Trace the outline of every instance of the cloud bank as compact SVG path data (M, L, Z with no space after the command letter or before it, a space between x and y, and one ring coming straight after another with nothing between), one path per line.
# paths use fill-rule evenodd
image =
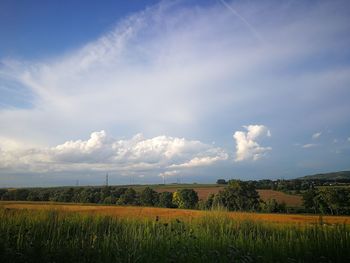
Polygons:
M163 175L171 175L178 172L173 168L180 168L184 169L189 168L212 165L216 163L227 159L228 155L223 149L194 140L187 140L184 138L179 138L167 136L159 136L147 139L142 134L138 134L129 139L117 140L109 136L103 130L98 132L93 132L88 140L84 140L68 141L62 144L48 148L38 148L11 150L0 150L0 169L4 171L17 172L34 172L38 173L49 172L76 171L82 171L86 170L95 171L112 171L127 175L135 173L141 173L154 174L158 171L162 171Z

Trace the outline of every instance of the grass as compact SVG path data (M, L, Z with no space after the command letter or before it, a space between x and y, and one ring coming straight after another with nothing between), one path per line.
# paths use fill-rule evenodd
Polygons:
M1 208L0 213L0 262L152 262L349 262L350 256L350 230L348 225L306 225L302 226L265 223L246 220L232 220L226 213L218 212L207 213L203 216L187 221L176 219L165 221L157 219L138 218L134 219L118 218L110 216L75 213L62 211L40 210L17 210Z

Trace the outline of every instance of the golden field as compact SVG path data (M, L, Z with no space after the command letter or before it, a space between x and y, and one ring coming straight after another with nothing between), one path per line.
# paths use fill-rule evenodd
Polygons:
M157 217L161 220L168 220L175 219L190 220L194 218L203 217L209 214L218 213L223 216L227 216L230 218L237 220L248 220L260 222L265 222L289 224L313 224L320 223L320 215L280 214L253 213L249 212L231 212L219 211L221 212L209 211L191 210L148 207L132 206L112 206L100 205L61 203L39 202L27 202L5 201L0 201L0 208L11 209L45 210L55 210L72 212L107 215L123 218L145 218L152 219ZM350 216L322 216L322 222L325 224L350 224Z

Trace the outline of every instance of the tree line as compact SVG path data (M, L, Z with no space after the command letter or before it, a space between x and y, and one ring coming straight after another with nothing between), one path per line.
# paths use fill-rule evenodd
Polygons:
M330 187L318 189L312 186L304 192L303 197L304 208L298 208L296 211L291 208L287 208L285 203L280 203L273 199L262 201L258 193L256 183L252 181L229 180L226 184L225 188L216 194L210 194L206 200L199 200L197 192L193 189L180 189L175 192L163 192L159 193L150 187L146 187L141 191L137 191L131 187L110 186L100 187L70 187L46 188L0 189L0 200L7 201L42 201L65 202L84 203L107 204L162 207L169 208L200 209L206 210L222 208L231 211L251 211L280 213L290 212L294 213L303 212L329 214L350 214L350 188L334 187Z
M305 191L310 190L308 189L318 187L325 186L335 186L344 187L350 185L350 179L336 179L338 180L332 179L292 179L288 180L282 179L273 180L267 179L262 180L253 180L248 182L254 185L258 189L266 189L279 191L296 194L301 194ZM227 185L229 182L224 179L218 179L216 183L223 185Z
M339 215L350 215L350 188L340 187L326 187L322 188L311 188L304 192L303 197L303 202L305 207L309 212L326 214Z
M145 187L143 190L138 192L133 188L111 186L99 187L73 187L18 189L0 189L0 199L4 201L42 201L65 202L86 203L147 206L151 206L171 208L198 209L205 209L223 208L232 211L255 211L278 212L285 212L285 204L279 204L274 200L267 202L263 202L260 198L253 183L236 180L230 180L225 188L217 194L212 194L205 200L199 200L197 192L193 189L180 189L175 192L163 192L159 193L149 187Z

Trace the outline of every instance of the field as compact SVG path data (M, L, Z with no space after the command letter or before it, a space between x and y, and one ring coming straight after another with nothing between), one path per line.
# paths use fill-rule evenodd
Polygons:
M174 219L179 219L187 221L206 216L212 213L211 211L190 210L180 209L172 209L151 207L129 206L116 206L96 205L80 204L66 203L32 202L8 202L2 201L0 204L0 208L9 209L48 210L53 210L69 212L77 212L86 214L101 215L106 215L121 218L141 218L153 219L157 217L161 220L168 221ZM286 214L248 213L250 212L229 212L221 211L220 213L226 217L231 219L243 221L246 220L258 222L280 223L287 224L299 224L303 225L308 224L318 224L320 220L320 216L314 215ZM322 222L325 224L350 224L350 216L322 216Z
M170 209L81 205L16 203L1 203L0 212L0 262L122 262L315 262L350 262L350 225L347 217L324 217L322 224L316 216L311 219L305 215L303 221L297 216L290 216L282 220L277 219L279 215L244 213L210 212Z

